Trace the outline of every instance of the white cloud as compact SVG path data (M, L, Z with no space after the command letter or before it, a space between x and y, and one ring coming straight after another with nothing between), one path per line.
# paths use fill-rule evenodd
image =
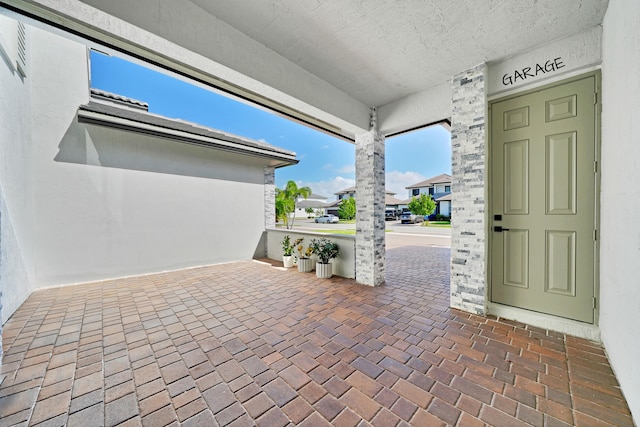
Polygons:
M395 197L401 200L408 198L408 191L406 187L427 179L424 176L417 172L409 171L404 172L396 171L388 171L386 174L386 187L387 189L396 193Z
M336 198L335 193L344 189L355 185L355 180L338 176L330 180L313 182L301 181L297 186L307 186L311 188L314 194L322 195L327 197L329 201L335 200Z
M307 186L311 188L314 194L327 196L330 201L335 200L335 193L344 189L355 185L355 179L349 178L342 176L337 176L331 180L317 181L313 182L304 180L296 181L298 186ZM408 191L405 187L416 183L426 179L424 176L417 172L409 171L404 172L396 171L390 171L386 173L386 189L396 193L396 197L402 200L408 198Z
M337 170L338 173L345 174L355 174L355 165L353 164L348 164Z

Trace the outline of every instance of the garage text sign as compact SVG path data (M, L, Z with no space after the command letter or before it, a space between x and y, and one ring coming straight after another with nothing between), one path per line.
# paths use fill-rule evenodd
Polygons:
M528 78L533 78L545 74L553 72L565 67L561 57L548 60L544 64L537 63L532 67L526 67L516 70L512 73L503 74L502 81L503 85L508 86L519 82L520 81L524 81Z

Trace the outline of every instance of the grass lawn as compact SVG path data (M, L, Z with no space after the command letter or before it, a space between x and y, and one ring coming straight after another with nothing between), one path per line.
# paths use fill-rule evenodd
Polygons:
M356 234L356 230L340 230L322 229L313 230L316 232L331 234L350 235L354 235ZM391 230L385 230L385 232L389 232Z
M451 226L449 221L429 221L429 227L433 227L450 228ZM339 224L354 224L356 223L355 219L353 220L340 220Z
M351 220L344 220L340 219L339 223L342 224L355 224L356 222L356 220L355 219Z
M451 225L449 221L429 221L428 226L429 227L449 228L451 228Z

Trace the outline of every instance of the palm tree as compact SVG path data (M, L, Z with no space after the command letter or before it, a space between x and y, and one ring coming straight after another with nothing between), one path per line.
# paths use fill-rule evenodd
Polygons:
M275 208L276 206L276 220L282 220L287 227L289 228L288 224L289 214L294 208L290 200L288 200L286 195L284 191L276 187Z
M276 218L284 220L287 229L291 229L293 226L295 218L295 212L298 200L300 197L307 199L311 195L312 191L309 187L298 187L294 181L290 180L287 183L284 189L276 189ZM294 217L290 217L290 213L294 213Z

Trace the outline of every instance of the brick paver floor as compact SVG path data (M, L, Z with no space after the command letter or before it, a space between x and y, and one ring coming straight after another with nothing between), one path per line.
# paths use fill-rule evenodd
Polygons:
M312 273L300 273L253 261L36 291L5 325L0 406L0 425L144 426L270 426L383 426L490 425L499 426L632 425L630 413L600 344L510 322L476 316L448 308L449 249L407 246L388 251L387 285L379 288L364 287L345 279L318 280Z

